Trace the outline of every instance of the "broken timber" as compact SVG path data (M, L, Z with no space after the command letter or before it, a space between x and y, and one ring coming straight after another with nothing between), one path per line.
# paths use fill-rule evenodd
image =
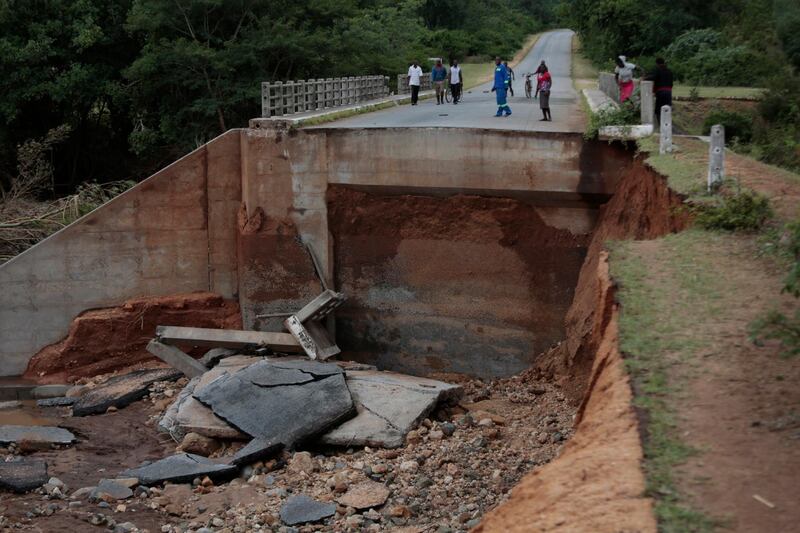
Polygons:
M292 353L299 353L303 350L297 340L291 335L287 333L216 329L169 326L158 326L156 333L158 341L165 344L185 343L197 346L230 348L234 349L267 347L277 352Z

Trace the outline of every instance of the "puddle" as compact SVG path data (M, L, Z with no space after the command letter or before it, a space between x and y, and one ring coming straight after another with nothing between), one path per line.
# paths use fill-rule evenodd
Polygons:
M0 409L0 425L40 426L53 426L58 424L57 420L42 416L41 410L36 406L35 401L26 402L22 402L19 406L4 409Z

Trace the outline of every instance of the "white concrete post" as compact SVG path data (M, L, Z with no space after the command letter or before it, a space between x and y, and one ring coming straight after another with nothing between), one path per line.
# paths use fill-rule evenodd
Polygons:
M659 150L660 154L671 153L673 149L672 146L672 129L671 106L667 105L663 105L660 111L660 146Z
M316 82L316 109L322 109L325 107L324 102L324 93L325 95L324 80L319 78Z
M284 88L283 83L279 81L280 82L275 82L276 105L274 109L274 116L283 116L284 100Z
M270 115L269 98L270 84L267 82L262 82L262 112L261 114L262 118L268 118Z
M711 191L722 183L724 176L725 133L724 126L718 124L711 127L710 138L709 158L708 181L708 190Z
M654 82L650 81L643 81L640 82L640 97L641 101L640 106L642 124L653 124L655 115L655 107L653 85Z

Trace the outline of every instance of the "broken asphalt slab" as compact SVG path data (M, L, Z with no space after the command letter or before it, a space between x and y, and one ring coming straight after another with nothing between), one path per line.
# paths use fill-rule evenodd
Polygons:
M403 445L406 434L431 412L439 402L457 400L463 393L463 389L459 386L429 379L381 371L347 371L347 384L357 408L357 416L345 422L324 435L321 440L326 444L341 446L379 446L389 448L395 448Z
M231 425L249 435L289 447L295 443L325 430L350 416L354 410L353 402L345 381L343 371L337 365L305 360L277 360L260 361L234 373L219 377L200 390L195 390L194 397ZM295 372L284 373L280 370L296 370L313 378L297 385L299 374ZM270 375L283 375L285 380L273 379ZM262 386L259 382L270 383Z
M63 428L48 426L30 426L4 425L0 427L0 444L4 444L25 442L31 444L50 444L65 445L73 443L76 439L75 435Z
M84 416L104 413L111 407L122 408L140 399L148 394L149 386L157 381L174 381L180 378L183 374L179 371L172 369L145 369L114 377L80 397L73 405L73 416Z
M20 493L28 492L36 489L47 483L49 479L47 471L47 465L45 461L29 459L23 459L18 461L4 462L0 462L0 489Z
M244 466L273 456L283 448L282 444L259 438L255 438L242 448L228 460L228 463L238 466Z
M303 494L299 494L288 498L281 508L279 513L282 521L288 525L293 525L311 522L315 522L334 515L336 511L336 504L319 502Z
M235 465L221 464L201 456L187 453L181 453L122 472L119 477L134 477L138 479L140 485L150 486L168 482L177 484L182 483L190 483L197 477L207 476L214 481L227 479L236 475L238 469Z
M36 402L38 407L48 407L69 406L73 405L77 400L77 398L71 397L54 397L56 398L41 399Z

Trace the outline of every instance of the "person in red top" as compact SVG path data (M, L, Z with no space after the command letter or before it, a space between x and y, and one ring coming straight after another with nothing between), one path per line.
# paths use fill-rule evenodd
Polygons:
M549 99L552 85L552 78L547 67L543 66L539 75L538 76L537 90L539 97L540 107L543 113L543 119L540 121L552 121L552 117L550 113Z

